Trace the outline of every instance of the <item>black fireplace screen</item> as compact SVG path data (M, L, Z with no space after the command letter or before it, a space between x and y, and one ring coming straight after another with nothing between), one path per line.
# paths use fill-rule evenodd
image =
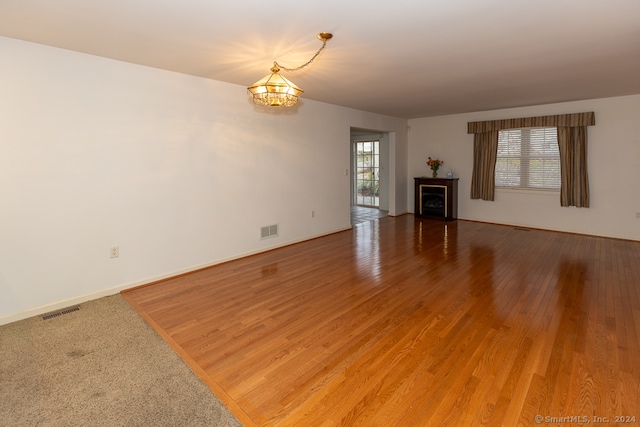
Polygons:
M420 215L436 215L446 217L447 215L447 187L439 185L420 185Z

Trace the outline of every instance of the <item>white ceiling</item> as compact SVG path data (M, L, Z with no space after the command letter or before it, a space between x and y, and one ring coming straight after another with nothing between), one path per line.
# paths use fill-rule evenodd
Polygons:
M353 0L304 1L300 0L261 1L173 0L0 0L0 35L143 65L248 86L268 74L273 60L291 68L306 62L321 45L314 35L322 31L335 34L315 64L298 72L282 74L305 90L305 98L398 117L410 118L634 94L640 94L640 0L397 0L392 2Z

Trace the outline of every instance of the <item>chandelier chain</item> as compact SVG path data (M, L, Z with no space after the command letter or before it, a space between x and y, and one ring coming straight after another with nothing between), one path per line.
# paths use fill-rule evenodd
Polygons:
M322 39L322 45L319 49L313 56L311 59L304 64L295 68L288 68L279 64L275 59L273 64L278 68L287 71L292 72L297 71L311 64L318 56L324 49L326 47L327 39Z

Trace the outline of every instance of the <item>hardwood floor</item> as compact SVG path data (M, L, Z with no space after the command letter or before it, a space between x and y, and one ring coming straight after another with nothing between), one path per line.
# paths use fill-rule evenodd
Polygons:
M448 223L405 216L364 223L350 230L245 258L124 292L123 296L145 317L246 426L398 426L537 425L535 416L542 416L542 425L578 425L565 417L587 417L591 425L624 424L615 417L629 416L640 422L640 242L618 240L462 221Z

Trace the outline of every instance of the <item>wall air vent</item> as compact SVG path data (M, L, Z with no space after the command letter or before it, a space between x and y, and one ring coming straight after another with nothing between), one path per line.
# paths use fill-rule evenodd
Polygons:
M278 224L274 224L276 225L272 225L261 227L261 240L278 236Z

